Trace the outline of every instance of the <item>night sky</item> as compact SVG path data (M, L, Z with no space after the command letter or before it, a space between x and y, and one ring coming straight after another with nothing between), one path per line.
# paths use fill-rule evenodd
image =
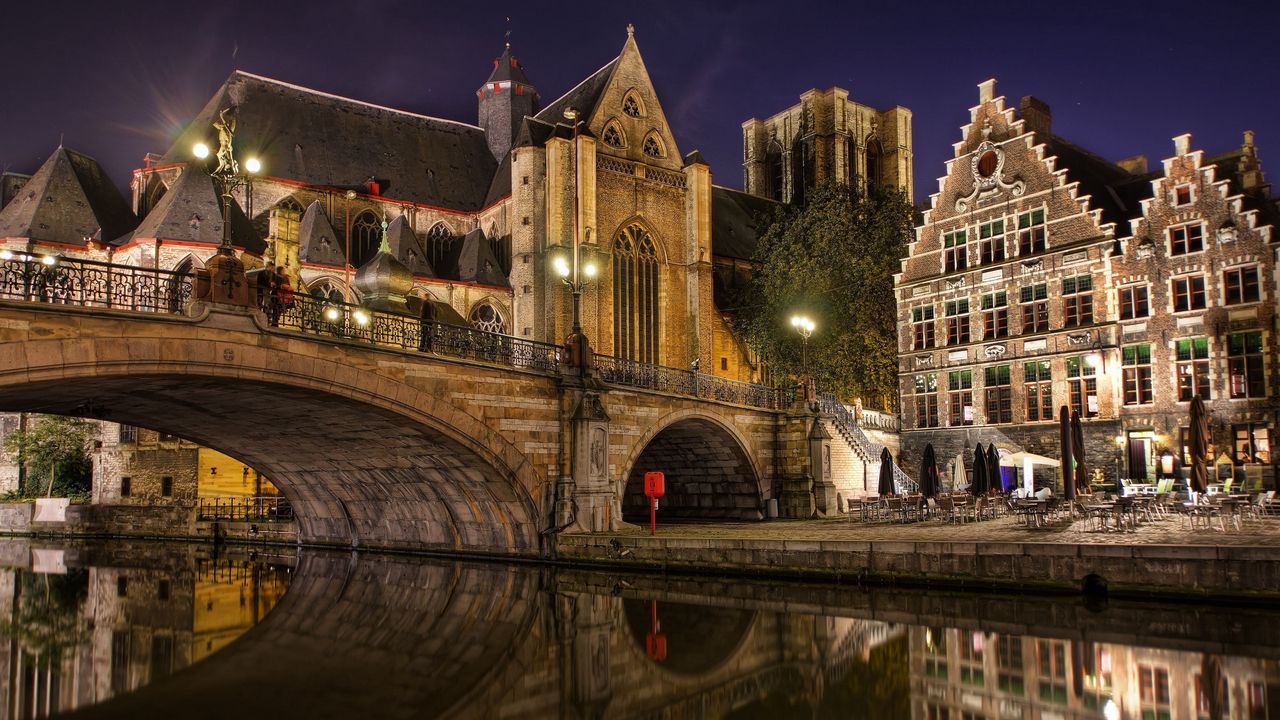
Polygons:
M1172 153L1171 136L1190 131L1194 146L1215 153L1238 147L1243 129L1255 129L1265 168L1280 174L1280 86L1275 49L1280 4L1272 2L1030 2L934 3L672 2L544 3L359 1L82 2L15 2L0 14L6 70L0 77L0 167L31 173L59 142L98 158L123 188L146 151L161 153L234 68L361 100L471 123L477 122L475 90L486 78L506 33L545 103L557 97L619 53L630 21L682 153L701 149L721 186L742 187L740 122L786 109L806 88L842 86L857 100L881 108L899 103L913 110L917 201L934 191L982 79L998 77L997 91L1014 104L1031 93L1051 104L1055 132L1112 160L1144 152L1154 165Z

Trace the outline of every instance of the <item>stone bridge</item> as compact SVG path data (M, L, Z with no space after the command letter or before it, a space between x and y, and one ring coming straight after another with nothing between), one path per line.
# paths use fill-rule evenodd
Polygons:
M593 372L563 366L561 347L450 326L425 327L419 320L305 297L282 313L208 302L189 302L175 289L190 278L139 269L63 262L57 287L31 287L31 274L0 282L0 410L75 415L138 425L183 437L234 457L269 476L296 508L301 542L355 547L454 550L533 556L550 556L556 531L609 530L648 513L640 488L644 471L665 471L668 481L662 515L759 519L776 499L782 516L799 517L837 510L829 443L817 405L786 397L778 390L694 373L598 357Z

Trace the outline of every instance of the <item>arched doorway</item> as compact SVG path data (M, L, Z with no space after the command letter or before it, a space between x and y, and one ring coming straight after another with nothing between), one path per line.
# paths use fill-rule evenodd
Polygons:
M742 444L728 428L708 418L693 417L676 421L659 432L648 442L631 467L623 494L622 505L624 520L631 522L649 522L649 501L643 494L643 480L645 472L660 471L665 474L665 496L660 502L660 515L670 518L710 518L752 520L763 518L763 498L758 474Z

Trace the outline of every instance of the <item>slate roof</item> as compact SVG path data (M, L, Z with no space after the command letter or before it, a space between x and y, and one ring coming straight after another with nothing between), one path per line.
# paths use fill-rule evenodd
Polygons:
M1057 160L1056 168L1066 168L1068 181L1079 183L1079 195L1090 194L1090 208L1101 210L1102 221L1116 223L1116 237L1127 236L1130 231L1130 220L1141 215L1141 200L1150 197L1152 192L1150 181L1154 174L1132 174L1115 164L1059 136L1051 135L1045 141L1047 154L1055 156Z
M621 57L612 60L565 94L538 112L534 119L553 124L565 122L564 109L571 106L577 108L581 113L581 118L585 120L591 116Z
M220 245L222 237L222 198L215 188L212 179L204 169L194 164L188 164L171 187L127 239L154 238L212 245ZM254 254L262 254L266 246L238 204L233 201L229 210L232 244Z
M516 58L511 54L510 45L507 44L501 56L494 61L494 68L486 83L509 81L526 85L530 85L522 66Z
M409 225L405 216L401 215L390 222L387 231L392 255L408 268L414 276L435 276L427 258L421 242Z
M522 122L515 139L513 147L530 147L543 145L555 132L555 125L535 118L525 117Z
M511 195L512 188L511 173L511 155L509 151L504 157L493 177L484 203L484 207L490 207L503 198Z
M0 237L21 237L39 241L84 245L86 238L92 237L110 241L127 233L137 225L137 220L125 200L94 159L60 145L0 212Z
M508 279L502 272L500 263L494 254L490 243L483 230L478 228L471 231L463 238L456 262L454 278L461 281L493 286L508 287Z
M345 265L345 250L320 203L317 199L311 203L303 214L299 229L299 257L301 262L321 265L341 267Z
M237 106L236 152L243 158L253 154L262 160L264 174L314 185L344 188L362 187L370 176L380 181L383 196L452 210L473 211L483 207L497 164L487 145L483 129L474 126L387 108L332 95L235 70L164 156L166 162L185 161L196 141L216 145L212 125L222 108Z
M747 260L753 259L759 232L764 228L760 220L767 222L774 210L782 205L772 200L723 187L712 186L712 254L716 256Z

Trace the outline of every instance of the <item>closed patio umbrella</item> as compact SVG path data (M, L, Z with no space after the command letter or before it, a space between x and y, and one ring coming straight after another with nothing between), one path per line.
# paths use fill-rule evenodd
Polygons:
M888 448L883 448L880 459L880 468L878 492L882 496L894 494L894 486L892 468L892 458L889 452Z
M1190 477L1191 489L1197 493L1203 493L1207 491L1208 470L1207 465L1208 443L1210 438L1207 412L1201 397L1197 394L1193 399L1190 406L1190 426L1189 451L1191 456Z
M1074 478L1077 490L1083 492L1090 492L1089 479L1086 471L1085 452L1082 424L1080 415L1078 411L1073 411L1071 419L1072 453L1075 461Z
M969 488L972 495L977 496L983 495L987 492L988 486L987 478L988 474L986 455L980 443L978 443L974 451L974 466L973 475Z
M966 468L966 463L968 459L965 452L961 452L956 457L953 464L952 491L963 489L969 484L968 474Z
M1000 492L1004 491L1002 476L1000 470L1000 458L995 445L992 442L987 449L988 489Z
M926 498L934 497L938 494L940 485L940 474L937 466L935 452L932 444L928 442L923 452L919 480L920 493Z
M1060 429L1061 456L1062 458L1061 467L1063 483L1063 492L1065 499L1069 502L1074 500L1076 493L1076 484L1074 476L1072 429L1070 414L1066 405L1061 407L1059 415Z

